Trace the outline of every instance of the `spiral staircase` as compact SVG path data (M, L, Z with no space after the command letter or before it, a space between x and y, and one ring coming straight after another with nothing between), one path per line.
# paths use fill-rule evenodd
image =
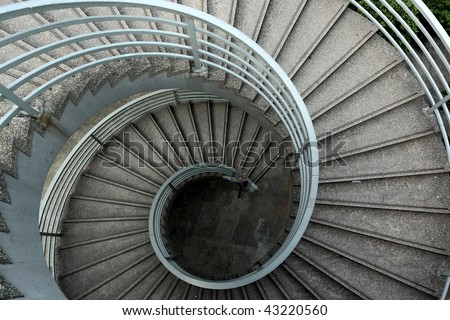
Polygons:
M2 179L0 185L0 299L437 299L446 294L450 247L448 140L441 116L446 116L445 93L427 93L403 55L379 34L376 24L355 11L348 0L233 0L219 1L191 0L143 2L73 1L71 5L63 1L21 1L1 0L1 6L15 3L13 9L0 11L1 49L0 77L5 98L20 106L23 100L40 113L36 119L19 113L0 133ZM277 109L277 103L297 99L288 95L291 86L271 74L282 74L272 63L254 84L254 68L259 70L267 53L279 64L300 94L316 132L308 136L308 118L302 112L299 131L289 120L299 116L293 108ZM221 193L204 191L194 199L195 224L181 214L177 221L173 207L177 198L195 182L215 181ZM228 27L208 24L219 20L188 19L201 10L235 27L267 52L240 50ZM193 237L170 247L169 235L185 224ZM180 252L195 254L198 266L184 268ZM238 185L225 181L229 176L236 181L245 173L248 184L237 199ZM320 175L315 196L314 171L314 152L320 156ZM0 102L2 115L9 116L13 110L5 101ZM443 107L427 114L431 97ZM177 174L193 168L196 173L182 179ZM33 53L8 69L6 63ZM223 256L230 268L214 263ZM81 19L79 24L63 24L72 19ZM59 28L45 27L61 23Z

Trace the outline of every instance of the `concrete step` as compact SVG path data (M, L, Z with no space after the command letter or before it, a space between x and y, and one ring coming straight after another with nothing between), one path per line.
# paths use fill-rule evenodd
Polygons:
M257 282L258 286L261 291L264 300L289 300L290 298L289 294L281 285L276 277L272 273L267 276L261 279Z
M158 166L154 166L147 161L145 157L140 153L138 149L132 146L128 146L118 139L116 138L106 144L107 147L103 149L103 155L107 157L107 159L112 159L114 163L126 168L151 181L161 186L170 174Z
M238 0L232 0L220 1L208 0L207 3L208 13L218 18L231 25L235 24L234 23L235 17L237 4ZM224 81L226 77L226 73L220 70L209 68L208 71L208 79L214 81ZM226 38L225 34L219 30L212 29L211 31L221 36ZM209 50L221 57L225 56L215 50ZM212 42L223 47L224 48L228 48L228 46L220 45L222 44L216 41Z
M135 281L128 283L128 287L115 297L116 299L131 300L139 300L143 299L151 288L154 283L167 271L157 258L158 257L153 257L148 267Z
M68 19L74 19L87 17L86 12L80 8L71 8L73 9L57 10L48 11L42 14L45 19L50 22L54 22L63 20ZM98 24L90 23L80 24L72 26L68 26L60 29L60 31L68 37L72 37L84 34L87 34L100 31ZM101 37L78 42L78 45L83 48L87 48L99 46L106 45L111 43L107 37ZM95 59L99 59L111 56L117 55L119 51L112 49L110 50L97 52L90 55ZM110 11L109 15L113 14Z
M243 287L242 286L245 296L250 300L258 300L267 299L267 297L264 292L260 282L255 282Z
M225 163L230 166L235 167L235 156L238 151L239 143L238 144L243 128L245 119L249 116L242 109L235 107L230 107L229 109L227 126L226 131L227 129L226 143L227 147L225 157Z
M0 232L3 233L9 233L9 230L6 223L3 218L0 212Z
M304 99L312 118L314 119L331 109L335 106L363 88L384 74L399 62L400 58L397 52L380 37L375 35L368 41L356 52L325 81L311 93L307 96L301 90L300 93Z
M297 248L298 254L306 261L331 277L345 287L364 299L432 299L433 297L423 292L376 271L336 253L320 246L306 239L302 239Z
M254 40L256 40L259 34L264 18L266 15L270 1L268 0L258 0L250 2L244 1L238 1L237 4L234 27L240 30L248 36ZM254 17L254 19L249 19L249 17Z
M211 124L213 140L214 142L212 146L215 150L213 158L214 162L224 163L224 155L226 150L227 130L227 126L229 109L227 103L210 103Z
M125 205L125 204L110 202L92 201L84 200L84 198L75 198L70 201L65 211L70 212L70 218L71 220L95 218L110 218L117 217L117 212L119 212L121 217L141 217L148 216L147 204L140 206Z
M298 281L302 283L310 291L314 294L315 298L330 300L334 299L355 300L362 299L357 295L342 285L301 258L297 251L294 251L286 260L283 265L290 269Z
M61 244L61 249L74 247L78 244L99 239L103 239L107 237L112 237L116 235L123 234L140 230L143 230L148 227L148 214L146 221L145 217L147 216L141 214L139 215L136 214L130 219L123 220L118 223L114 220L108 220L97 222L83 222L66 224L63 231L64 239ZM89 203L84 200L84 206L87 212L90 208ZM119 212L115 212L115 216L117 217L128 218ZM141 219L137 220L132 218L138 217ZM147 208L150 209L150 204ZM88 245L87 243L82 245Z
M279 286L284 290L291 300L314 300L318 298L306 287L299 280L295 272L290 267L283 265L274 270L271 274L277 281Z
M257 121L252 118L248 115L247 115L244 121L240 137L239 138L239 148L236 153L234 163L234 168L241 168L243 165L242 161L244 160L246 154L246 150L249 146L253 144L254 140L260 129L260 126Z
M10 264L12 263L11 261L3 249L0 246L0 265Z
M58 250L58 258L57 271L58 279L65 279L66 283L75 282L78 277L83 277L91 268L96 269L113 265L116 259L121 259L119 256L133 254L132 251L143 252L148 251L152 252L151 246L148 242L148 235L146 239L145 233L141 233L118 239L113 239L102 242L94 243L88 246L82 246L77 248ZM75 250L78 256L74 256Z
M272 56L277 56L287 38L293 29L306 3L306 0L294 0L296 1L283 2L271 1L267 9L261 29L257 38L257 43L268 53Z
M361 123L340 132L336 132L320 141L321 149L319 150L320 158L326 160L331 158L338 153L342 157L352 155L409 140L413 138L431 134L435 131L435 123L434 119L423 116L423 110L428 104L421 98L413 100L372 118L366 120Z
M27 95L46 82L47 81L41 78L37 77L32 80L26 83L15 90L14 89L14 93L20 97L26 97ZM11 69L0 75L0 80L3 85L8 85L13 83L20 78L25 75L25 73L16 69ZM12 108L12 105L4 101L0 102L1 109L2 115Z
M196 129L201 147L202 148L203 158L205 162L212 162L214 158L214 153L211 148L212 134L211 114L209 102L202 102L193 104L191 109Z
M157 57L154 57L146 59L145 64L140 64L143 65L151 64L151 72L156 74L160 72L170 70L170 63L167 58ZM148 8L126 7L118 7L116 12L114 13L123 15L146 16L152 16L151 12ZM156 25L152 22L136 21L127 21L123 22L120 22L123 28L138 29L157 29ZM161 41L161 37L158 35L133 35L137 41ZM140 49L144 52L158 52L158 49L154 47L142 46ZM133 68L133 74L136 74L141 67L141 65L137 68Z
M161 158L169 169L173 172L173 171L183 167L183 159L186 159L186 151L183 152L184 145L179 137L178 125L173 121L173 116L169 108L164 108L152 112L152 118L147 125L154 125L163 139L164 145L153 139L153 136L150 137L152 140L149 140L151 145L159 145L154 147L154 152L158 154L158 158Z
M440 173L429 175L399 177L384 179L379 179L325 184L321 185L318 192L317 203L339 205L353 206L367 208L374 208L425 212L448 213L449 209L447 196L449 193L450 184L447 173ZM357 193L358 197L354 197Z
M184 72L190 72L190 66L188 61L177 59L173 59L169 58L171 65L171 73L178 74ZM172 13L161 11L154 10L150 10L153 17L155 17L180 21L180 17ZM154 25L160 30L172 32L181 32L183 31L175 26L165 24L157 23ZM182 40L178 40L172 37L161 36L162 41L172 43L186 45L186 43ZM176 49L172 48L166 48L164 52L183 54L183 50Z
M172 108L173 115L176 122L180 130L188 148L190 157L194 163L199 163L203 162L203 154L201 149L200 140L198 136L197 129L195 125L191 108L190 104L183 104Z
M326 248L357 262L424 292L430 295L438 296L438 294L442 289L445 279L439 276L439 270L444 271L448 268L447 261L447 256L425 251L384 240L374 238L340 229L314 223L310 223L305 233L305 237Z
M411 77L411 75L404 66L399 65L380 77L340 103L335 105L319 117L314 116L314 124L317 136L321 139L325 136L335 132L339 132L374 116L378 115L419 97L420 88L419 88L416 80ZM304 102L308 105L308 101Z
M25 55L36 48L24 41L20 40L11 44L5 45L0 49L1 55L1 62L3 63L14 59L19 56ZM15 70L24 74L29 72L40 66L44 63L47 63L53 60L54 58L47 54L43 54L38 57L30 59L14 67ZM40 79L49 80L59 75L63 72L68 71L70 67L64 66L60 68L54 68L47 71L38 75ZM11 34L0 28L0 35L5 38Z
M304 34L305 40L309 40L309 46L305 44L303 51L298 55L302 58L298 64L293 64L290 68L286 68L293 81L302 92L307 95L323 82L373 36L377 29L366 19L352 10L348 8L341 13L341 8L337 7L337 12L335 16L332 16L325 27L332 28L325 34L320 33L314 37ZM325 1L309 1L305 11L305 15L310 5L312 10L317 9L321 10L320 5ZM304 22L315 25L317 12L310 12L309 19ZM281 64L282 55L278 59ZM299 22L303 24L303 17ZM293 61L293 58L285 58ZM285 61L282 65L288 64ZM333 51L328 49L333 47ZM321 32L318 29L316 33ZM326 1L326 5L330 2ZM336 22L334 18L338 18Z
M89 197L110 200L114 200L135 203L151 203L155 194L151 194L139 189L120 185L119 183L115 183L109 180L91 175L83 175L79 182L78 181L76 196Z
M103 158L98 157L94 157L86 168L84 174L91 177L95 177L100 180L105 180L121 186L125 189L128 189L134 192L140 193L144 195L153 194L153 195L157 193L159 186L160 185L148 180L134 172L134 168L128 168L122 167L107 161Z
M99 283L96 287L92 288L88 294L82 298L92 300L101 300L110 299L110 297L115 297L119 295L128 288L130 284L137 280L151 265L156 260L154 255L147 255L139 259L135 259L128 262L130 266L124 268L120 270L115 274L110 277L110 279L106 279ZM81 298L81 295L80 296L76 298Z
M257 40L259 34L268 9L270 2L269 0L257 0L252 2L240 1L237 2L236 13L234 23L234 27L235 27L244 33L255 41ZM225 87L238 90L241 87L242 83L241 81L234 77L227 75L225 83ZM247 17L254 17L254 19L250 19ZM234 53L236 53L235 50L230 50Z
M96 299L96 295L97 291L100 291L100 295L106 289L111 291L111 284L117 286L126 287L127 282L123 281L120 281L122 277L136 277L136 271L141 271L145 270L147 266L141 264L147 264L154 253L149 254L143 248L130 254L114 261L115 268L100 268L96 269L92 268L87 272L85 273L86 279L85 281L79 281L69 282L67 278L62 279L60 285L65 290L70 290L71 294L68 298L76 300L83 299ZM121 287L118 291L122 291ZM117 291L113 293L118 293Z
M437 172L447 172L445 166L447 155L439 135L434 134L384 147L370 151L326 162L322 164L320 172L320 179L322 183L328 182L364 180L377 177L378 178L398 176L414 175ZM433 153L433 157L429 156Z
M3 277L0 274L0 299L3 300L10 299L14 299L23 297L23 295L10 283Z
M449 236L446 227L449 222L449 217L446 215L417 212L397 211L366 208L338 207L317 204L314 209L313 217L312 218L314 222L332 226L356 233L360 233L372 237L381 239L432 252L443 254L448 254L448 250L447 245Z
M87 16L92 16L115 15L122 15L116 7L87 7L82 9ZM128 25L122 21L100 21L94 23L95 27L100 31L109 30L124 30L129 29ZM136 41L135 35L131 34L129 35L117 35L105 37L109 43L116 43L132 41ZM134 53L142 52L142 49L138 47L130 47L126 48L121 48L116 50L121 54Z
M67 261L70 259L60 260L67 264L64 269L62 263L59 263L59 267L61 268L61 272L58 276L58 278L62 278L78 273L82 272L87 269L107 261L112 260L122 255L132 251L141 247L150 245L150 240L144 238L141 242L123 247L125 245L122 243L127 241L121 241L120 244L110 241L112 245L109 249L111 252L106 253L104 248L97 256L91 255L88 257L96 259L82 264L77 260L75 263L72 261ZM80 251L84 250L85 252L90 249L92 252L92 248L81 248L77 249ZM142 236L142 233L135 236ZM61 251L63 256L65 251ZM79 252L82 254L84 252ZM70 264L66 263L70 262Z
M285 42L281 49L280 42L276 52L280 52L276 60L290 76L295 74L324 36L325 36L348 5L348 1L342 0L334 0L330 1L322 0L318 1L303 1L300 5L296 5L301 9L303 5L304 7L300 17L296 23L290 23L292 30L288 33L279 33L286 34ZM288 21L288 16L281 19ZM291 9L291 12L295 12L295 9Z

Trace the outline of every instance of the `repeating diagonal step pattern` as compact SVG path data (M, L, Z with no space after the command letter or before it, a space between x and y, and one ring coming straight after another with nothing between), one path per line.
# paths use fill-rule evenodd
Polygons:
M58 281L69 298L166 299L431 299L439 296L445 279L439 275L449 267L450 222L449 207L450 184L444 147L437 133L435 121L421 112L426 105L421 88L395 50L376 32L376 28L366 19L352 10L344 0L303 0L284 2L273 0L257 0L195 1L174 1L209 13L235 26L260 44L285 70L301 94L312 117L321 150L321 172L318 198L312 219L304 237L286 261L270 275L248 286L224 291L207 290L184 283L168 272L155 256L148 241L147 216L152 199L165 179L178 169L188 164L220 160L236 168L245 167L255 181L263 180L270 168L266 162L249 161L249 154L211 148L217 142L258 144L256 160L270 151L271 141L264 140L265 128L241 109L224 104L192 103L169 107L148 115L126 128L127 137L118 135L109 141L105 152L97 154L83 173L66 211L64 234L59 250ZM128 76L133 79L147 72L151 75L165 70L169 74L190 72L189 63L177 60L159 58L111 64L75 77L47 98L54 103L60 116L69 98L76 103L88 89L95 92L108 81L113 84ZM161 24L118 20L114 22L82 25L81 29L66 27L40 38L32 38L4 47L3 59L27 52L54 40L114 28L152 28L169 31L176 27ZM80 8L31 15L17 25L0 22L2 36L6 36L26 26L31 28L65 18L82 17L96 14L162 16L162 12L128 7ZM6 83L14 81L30 70L61 55L96 45L136 40L153 40L130 34L131 38L109 37L79 42L43 55L22 65L0 79ZM16 149L27 152L32 129L19 123L2 135L2 172L16 176ZM216 70L208 70L206 79L232 89L248 98L273 125L273 131L284 132L280 120L261 98L236 79ZM154 50L148 46L93 53L61 65L30 81L19 93L25 95L40 83L93 58L113 56L120 53ZM153 157L136 153L129 141L156 141L147 147ZM109 150L114 148L127 157L117 160ZM96 279L96 283L77 284L77 278ZM284 192L294 193L294 207L301 185ZM8 200L5 186L1 185L2 200ZM284 161L281 155L268 162ZM292 170L293 181L300 172ZM108 166L115 168L113 176L109 173ZM3 0L2 5L17 1Z

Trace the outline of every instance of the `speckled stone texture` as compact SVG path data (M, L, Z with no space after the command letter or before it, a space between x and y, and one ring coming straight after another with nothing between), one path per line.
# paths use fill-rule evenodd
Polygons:
M23 296L17 289L8 282L1 276L0 277L0 300L11 299L18 298Z
M0 232L8 233L9 231L9 230L0 212Z
M11 260L9 258L0 246L0 264L11 264Z

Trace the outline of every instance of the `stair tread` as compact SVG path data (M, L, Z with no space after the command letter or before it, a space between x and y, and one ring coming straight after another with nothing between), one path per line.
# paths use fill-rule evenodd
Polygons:
M155 194L158 190L157 186L146 183L141 179L133 175L128 172L121 169L121 167L114 168L115 165L113 165L102 158L94 157L87 166L84 172L99 178L109 180L126 187L134 188L150 194Z
M375 35L368 41L354 54L317 88L310 94L306 97L300 92L313 119L314 118L328 110L338 103L341 100L355 91L366 82L382 73L394 63L399 60L399 54L379 36Z
M333 25L333 21L342 13L343 9L348 5L348 1L342 0L335 0L329 1L323 0L315 1L307 1L299 20L295 25L287 38L279 55L277 61L289 75L293 74L303 62L307 59L307 55L311 53L315 46L319 43L321 38L326 34L328 29Z
M307 240L303 239L296 248L309 262L313 262L316 266L320 266L322 271L333 275L338 281L356 293L367 299L385 300L386 299L431 299L432 297L416 289L394 280L389 277L330 251Z
M127 289L129 285L138 279L151 265L158 260L153 256L149 258L138 264L126 272L109 282L102 286L98 289L88 295L83 299L98 300L110 299L110 297L114 297L120 295L123 291ZM136 261L131 259L128 263Z
M151 203L153 198L152 196L139 193L132 190L128 190L123 188L118 185L112 185L102 181L95 180L91 178L84 176L79 181L77 187L77 196L85 196L104 199L113 200L136 203ZM138 188L141 186L137 186ZM135 189L139 191L139 189Z
M287 70L299 70L294 74L290 72L293 77L293 82L296 83L301 92L309 93L329 76L357 50L363 45L376 30L376 29L369 21L350 9L346 9L308 58L300 67L293 67ZM315 21L314 17L311 18L313 24ZM333 51L328 49L333 47Z
M366 118L391 109L405 102L417 97L417 93L422 91L417 86L417 81L414 79L406 68L400 65L392 69L345 100L332 108L318 118L313 121L315 128L318 137L322 137L326 134L340 131L342 128L346 128L354 123L359 123L361 118Z
M423 99L415 99L373 118L367 120L339 133L335 132L329 139L323 138L320 143L325 146L321 153L321 158L328 158L334 154L332 145L337 146L341 141L347 141L339 149L339 154L344 155L371 147L397 141L412 136L432 131L436 122L433 119L424 117L422 111L427 105Z
M279 267L271 273L274 277L275 276L281 286L285 291L289 293L289 298L295 300L315 300L316 298L310 291L291 274L283 267Z
M434 250L444 253L449 252L448 241L449 234L447 228L450 221L448 215L434 214L430 214L418 212L408 212L367 208L335 207L326 205L316 204L313 215L313 219L335 226L359 231L373 235L395 240L408 245L421 247L425 249Z
M346 254L346 255L384 272L405 281L421 290L427 290L431 292L439 292L445 279L439 276L437 270L444 271L448 257L395 243L358 234L314 223L310 223L305 234L308 237ZM339 247L337 249L337 243L339 243Z
M351 156L328 162L321 166L320 175L321 181L333 180L333 179L362 178L369 176L376 176L380 177L394 175L402 175L413 174L417 172L427 172L435 170L444 170L444 166L447 156L439 136L433 134L412 140ZM429 156L433 153L433 157Z
M13 299L23 297L22 293L9 282L3 277L0 274L0 298L1 300L6 299Z
M286 2L272 1L270 2L266 13L264 17L264 21L257 39L257 43L268 53L272 56L276 54L276 51L280 49L286 37L290 34L292 26L296 23L298 17L306 2L305 0L294 0Z
M74 298L87 291L114 275L119 271L129 266L147 254L148 254L149 247L142 247L110 260L106 261L100 264L84 270L75 276L70 276L59 279L60 285L69 295L68 298Z
M291 267L298 276L318 294L320 298L328 300L333 299L349 299L353 300L360 299L360 297L337 282L299 257L294 252L286 259L285 264Z
M448 211L448 198L450 182L446 173L430 175L399 177L384 179L364 180L359 183L346 182L327 184L321 185L319 189L317 199L321 201L338 202L350 202L355 204L368 205L375 205L412 208L413 206L419 210L428 209Z
M245 1L238 1L235 20L234 27L240 30L248 36L254 40L255 40L258 35L261 24L266 12L269 0L256 0L251 2ZM247 17L259 17L256 19L250 19Z

